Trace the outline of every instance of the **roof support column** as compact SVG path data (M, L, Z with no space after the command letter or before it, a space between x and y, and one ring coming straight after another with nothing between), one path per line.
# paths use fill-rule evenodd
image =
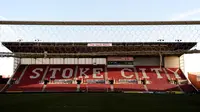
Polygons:
M162 56L162 55L159 51L160 61L160 70L162 68L162 64L163 63Z

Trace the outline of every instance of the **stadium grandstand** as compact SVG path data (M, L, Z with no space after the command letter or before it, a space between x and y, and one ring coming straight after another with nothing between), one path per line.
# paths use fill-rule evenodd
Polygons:
M193 53L199 53L200 51L194 48L197 46L197 42L193 41L182 41L182 39L176 39L167 42L164 38L160 38L161 34L172 37L175 35L182 36L186 32L190 34L194 27L197 34L198 26L190 26L200 24L200 21L185 21L141 22L66 22L44 21L0 21L1 29L9 26L13 29L17 26L18 30L30 33L31 36L36 36L40 39L36 39L33 41L23 41L23 39L14 42L12 41L5 41L7 35L4 30L0 38L3 38L2 45L7 48L10 52L1 52L1 57L14 57L16 61L15 64L15 71L7 83L1 77L1 92L125 92L148 93L162 92L163 93L196 93L199 88L199 83L190 82L194 76L190 75L188 79L184 73L184 66L182 63L185 61L180 57L184 54ZM66 41L41 41L38 33L44 36L50 35L53 31L55 34L51 38L70 35L62 32L74 34L76 33L80 36L99 36L97 41ZM125 40L117 41L106 41L104 38L114 37L118 34L112 35L113 30L125 39L124 35L135 36L141 36L151 41L140 41L142 42ZM103 32L112 33L110 34L99 34L98 30L101 30L104 26ZM156 36L158 40L152 40L152 36ZM88 32L97 33L90 35L84 33ZM67 31L70 28L74 30Z

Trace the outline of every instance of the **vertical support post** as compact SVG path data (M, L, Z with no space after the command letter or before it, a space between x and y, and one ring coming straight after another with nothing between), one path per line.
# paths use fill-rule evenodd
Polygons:
M159 51L160 61L160 70L162 68L162 64L163 63L162 56L162 55Z

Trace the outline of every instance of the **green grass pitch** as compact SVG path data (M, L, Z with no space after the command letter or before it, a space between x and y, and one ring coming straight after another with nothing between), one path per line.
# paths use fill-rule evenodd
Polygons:
M200 95L187 95L181 94L177 95L173 94L133 94L117 93L32 93L30 94L0 94L0 112L200 112Z

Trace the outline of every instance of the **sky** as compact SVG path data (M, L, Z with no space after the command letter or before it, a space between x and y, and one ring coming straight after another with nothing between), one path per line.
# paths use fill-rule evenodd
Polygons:
M154 21L175 20L200 20L200 5L199 7L200 1L198 0L0 0L0 20L33 20L56 21ZM13 61L4 61L9 59L0 59L1 64L0 65L0 71L10 71L6 68L12 68L4 65L6 64L10 66ZM0 36L0 40L3 41L8 37L5 38ZM13 74L9 72L3 72L3 74ZM0 50L4 51L2 47ZM9 37L12 41L13 38Z
M67 21L84 20L89 21L93 20L100 21L112 21L117 20L122 21L127 20L131 21L142 20L169 20L178 18L179 19L184 19L190 20L199 19L197 14L192 15L188 16L189 17L184 17L184 13L187 16L188 12L195 12L199 13L200 7L199 8L200 0L0 0L0 16L9 20L56 20Z

